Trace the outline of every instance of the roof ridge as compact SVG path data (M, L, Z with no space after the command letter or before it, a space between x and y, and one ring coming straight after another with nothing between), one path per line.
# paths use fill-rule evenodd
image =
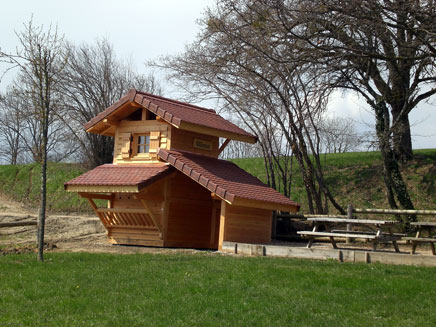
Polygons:
M218 115L215 110L202 107L185 102L164 97L141 91L137 91L137 93L143 95L147 97L155 98L161 101L173 103L175 103L182 106L187 107L191 109L197 110L212 114Z

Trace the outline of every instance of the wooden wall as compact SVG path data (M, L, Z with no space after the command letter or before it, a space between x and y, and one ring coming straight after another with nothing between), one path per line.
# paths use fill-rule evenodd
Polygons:
M171 126L166 123L157 120L141 121L130 121L122 120L116 129L114 143L114 159L113 163L144 163L157 162L157 152L158 148L169 149L170 147L171 131ZM147 134L149 133L152 138L150 142L150 153L134 156L131 150L132 146L131 140L131 136L135 134Z
M218 156L219 142L219 138L215 136L207 135L179 129L171 127L171 145L170 150L176 150L187 151L195 153L206 156L217 158ZM194 146L195 139L202 141L211 145L211 150L201 149Z
M267 243L271 242L272 212L273 211L269 210L237 206L225 204L224 231L223 241L226 241L248 243Z
M113 226L108 228L108 237L110 242L116 244L128 244L154 246L163 246L162 232L157 229L151 218L148 214L129 214L127 210L136 209L144 210L145 208L140 199L136 199L135 196L138 196L143 199L146 200L155 218L157 218L161 226L164 224L164 207L165 205L163 193L164 189L164 179L150 186L144 194L120 193L115 194L114 199L110 203L109 207L115 209L126 209L128 219L127 224L122 224Z
M158 120L140 121L129 121L123 120L118 125L115 132L114 145L114 158L113 163L146 163L157 162L157 152L158 148L176 150L187 151L216 158L218 157L219 143L219 138L217 137L178 129ZM132 146L131 137L137 134L147 134L151 135L150 154L135 155ZM195 142L211 146L210 150L196 147Z
M271 237L272 210L268 210L230 205L220 200L213 199L210 192L190 178L179 172L175 172L151 185L143 192L138 194L128 193L116 193L108 208L121 212L125 217L107 228L110 242L118 244L128 244L154 246L200 248L218 249L222 241L249 243L270 243ZM148 214L141 200L146 201L147 205L151 210L153 217ZM160 229L154 224L152 217L158 221Z
M212 225L213 200L210 192L188 177L181 173L178 173L170 179L169 193L167 198L168 204L167 232L164 246L177 247L211 248L211 238L212 228L215 232L215 226Z

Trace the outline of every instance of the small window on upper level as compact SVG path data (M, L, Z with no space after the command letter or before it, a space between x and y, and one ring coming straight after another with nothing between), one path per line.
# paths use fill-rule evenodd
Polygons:
M139 108L133 112L128 116L123 120L132 121L156 120L156 115L152 112L144 108Z
M125 120L132 121L141 121L142 115L142 109L140 108L136 110L135 111L125 118Z
M148 134L135 134L134 137L134 145L135 155L140 154L144 154L149 153L150 147L150 135Z
M154 113L147 110L147 118L145 119L150 120L156 120L156 114L154 114Z

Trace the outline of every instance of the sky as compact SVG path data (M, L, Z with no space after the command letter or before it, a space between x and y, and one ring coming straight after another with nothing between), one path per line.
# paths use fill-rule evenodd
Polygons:
M3 3L0 18L0 48L4 51L13 51L18 44L15 32L22 30L23 24L29 21L32 15L35 25L57 25L60 33L68 40L76 44L84 42L93 43L99 38L106 38L113 44L116 54L120 58L132 61L139 72L147 72L144 62L165 55L173 55L183 52L185 46L194 40L200 29L196 22L202 15L207 6L211 6L215 0L124 0L120 1L110 0L77 0L73 1L57 0L14 0ZM344 94L337 92L329 104L328 115L332 117L351 117L356 123L356 127L361 131L369 128L373 130L374 120L370 110L364 100L351 93ZM436 99L432 99L434 104L421 104L411 112L410 118L414 148L436 148ZM4 91L13 78L13 73L9 73L0 83L0 90ZM166 96L171 97L171 94L177 94L177 90L164 84ZM0 72L5 67L0 65Z

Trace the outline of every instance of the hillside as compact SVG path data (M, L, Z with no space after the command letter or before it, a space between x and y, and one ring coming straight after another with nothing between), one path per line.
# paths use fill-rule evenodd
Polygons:
M37 208L39 203L41 184L40 176L41 172L41 165L33 163L25 165L0 165L0 192L9 199L20 202L26 207L30 209ZM92 212L87 201L79 197L74 193L67 193L64 189L63 183L87 171L76 164L56 163L49 163L47 175L47 207L50 212Z
M355 153L332 154L322 155L322 161L324 165L326 182L339 204L345 207L350 203L356 207L369 208L388 208L382 175L383 169L380 153L376 152L353 152ZM407 184L414 204L417 209L436 209L436 193L435 186L436 176L436 149L415 150L415 159L402 168L403 176ZM307 212L306 192L296 162L293 166L293 182L291 194L291 198L302 205L302 212ZM262 157L252 159L238 159L232 160L241 167L266 182L266 177Z
M382 165L380 155L376 152L331 154L322 157L325 170L326 180L332 192L340 204L346 207L350 203L357 207L372 207L383 208L388 207L384 190L382 175ZM415 151L415 159L403 168L403 172L416 208L423 209L436 209L436 149ZM38 204L40 191L40 166L36 164L26 165L0 165L0 192L5 196L11 199L22 203L29 208L36 208ZM75 164L50 163L48 167L48 209L52 212L90 212L91 210L87 202L75 195L64 191L63 183L83 173L85 169ZM265 182L266 178L262 158L234 159L233 162ZM306 212L307 208L304 188L296 163L293 173L292 199L302 204L302 212Z

